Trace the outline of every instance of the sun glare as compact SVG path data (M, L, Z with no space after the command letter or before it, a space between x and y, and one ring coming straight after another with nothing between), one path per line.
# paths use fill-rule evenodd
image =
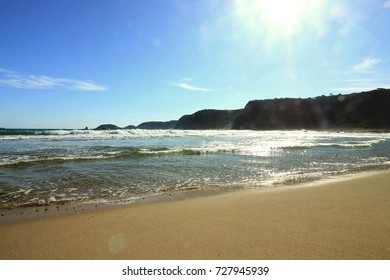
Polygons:
M304 10L307 0L261 0L257 3L270 19L290 29L296 22L301 15Z
M302 11L305 5L306 0L274 0L270 1L260 1L259 3L266 13L274 20L288 25L294 23L298 17L300 12Z
M315 9L312 4L318 1L313 1L307 0L242 0L238 0L239 7L241 15L248 21L250 17L252 21L256 20L259 22L265 21L270 26L281 29L286 35L290 35L294 33L298 27L298 23L302 21L302 19Z

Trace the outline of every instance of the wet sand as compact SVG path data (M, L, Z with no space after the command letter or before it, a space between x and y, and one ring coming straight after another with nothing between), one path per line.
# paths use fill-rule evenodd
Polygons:
M172 201L160 201L92 211L80 211L65 215L43 215L35 219L17 220L0 225L0 259L365 259L390 259L390 171L384 171L350 177L346 177L331 181L307 184L274 190L246 190L216 195L180 199Z

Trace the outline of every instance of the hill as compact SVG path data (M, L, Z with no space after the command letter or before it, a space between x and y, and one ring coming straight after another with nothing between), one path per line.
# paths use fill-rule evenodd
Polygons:
M390 89L377 89L372 91L344 95L324 96L303 99L299 98L292 98L265 100L255 100L248 102L244 109L233 122L232 129L251 129L255 130L272 129L379 129L390 129L390 110L387 108L390 103Z
M243 129L260 130L285 129L390 129L390 111L388 107L390 103L390 89L378 89L366 92L347 94L342 94L326 96L320 96L312 98L290 98L259 100L252 100L247 103L244 109L232 110L217 110L211 109L201 110L191 114L182 116L178 121L169 121L165 122L159 121L144 122L137 126L128 126L124 129L182 129L186 130L193 129L232 129L239 130ZM113 124L106 124L95 128L99 130L114 129L121 129Z
M231 129L233 122L237 117L242 110L215 110L205 109L207 110L202 110L190 115L185 115L180 118L176 124L175 129L186 129L184 130L193 129Z
M153 121L141 123L141 124L136 127L139 129L174 129L177 123L176 119L171 121L165 121L167 122L159 121Z

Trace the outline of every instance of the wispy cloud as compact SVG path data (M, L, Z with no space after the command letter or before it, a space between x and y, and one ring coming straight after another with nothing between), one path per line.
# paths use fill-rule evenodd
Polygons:
M206 88L195 86L189 85L188 83L182 82L181 83L177 83L176 86L177 87L192 91L194 91L207 92L211 90Z
M390 80L385 76L381 76L381 75L378 77L373 77L365 78L355 77L339 81L339 86L332 88L333 92L341 92L346 93L357 92L376 89L377 88L390 88Z
M27 75L1 68L0 69L0 86L12 87L22 89L51 89L58 88L67 90L78 91L102 91L107 90L107 87L100 85L88 80L80 80L64 78L52 77L44 75L37 76L35 75Z
M386 1L383 6L385 7L383 8L390 8L390 1Z
M341 93L347 93L364 91L371 90L378 88L390 88L390 79L387 72L380 69L373 69L377 64L382 62L382 58L368 57L362 59L361 62L354 65L346 70L340 71L333 71L332 75L336 78L333 81L334 85L331 89L332 92Z
M370 57L365 57L361 62L357 64L352 66L352 70L355 72L363 72L371 70L374 66L382 61L380 58Z
M382 84L384 85L368 86L352 86L354 85L342 87L337 87L332 89L333 92L342 93L352 93L357 92L368 91L373 90L379 88L384 88L388 89L390 88L390 84Z
M177 82L170 82L168 83L175 87L180 88L191 91L200 92L208 92L212 90L204 87L203 87L191 85L187 82L189 82L193 80L190 78L184 78Z

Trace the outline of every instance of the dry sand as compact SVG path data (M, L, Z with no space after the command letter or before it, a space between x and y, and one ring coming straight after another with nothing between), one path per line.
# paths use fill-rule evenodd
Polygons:
M372 174L322 183L313 183L308 185L269 191L260 191L250 190L212 196L132 205L118 208L38 219L0 225L0 259L7 259L385 259L390 260L390 172L377 172Z

